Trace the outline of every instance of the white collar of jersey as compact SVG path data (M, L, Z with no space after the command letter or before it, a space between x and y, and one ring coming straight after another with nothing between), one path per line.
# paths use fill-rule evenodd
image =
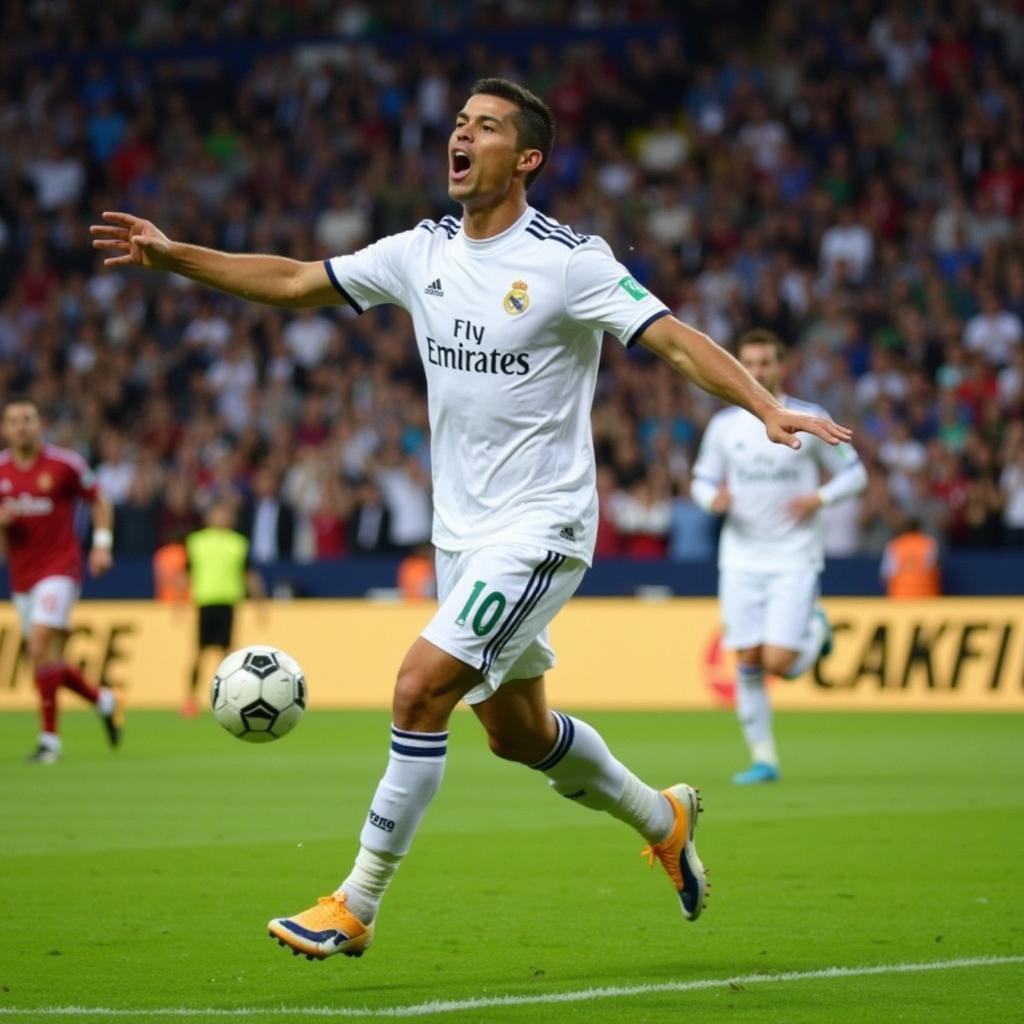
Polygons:
M458 234L467 250L475 254L489 254L502 247L519 236L538 212L528 205L523 214L509 227L505 231L485 239L471 239L465 233L464 227Z

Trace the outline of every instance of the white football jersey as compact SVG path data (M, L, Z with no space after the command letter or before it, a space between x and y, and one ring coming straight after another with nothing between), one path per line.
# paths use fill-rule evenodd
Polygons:
M832 446L810 434L800 433L802 448L795 450L768 440L763 422L739 406L718 411L708 423L693 470L694 485L715 488L725 482L732 497L719 542L719 568L775 572L806 568L820 571L824 564L822 516L818 513L798 522L787 509L790 499L819 490L822 467L833 476L826 487L829 500L840 500L863 489L868 477L851 444ZM825 418L828 414L819 407L784 395L781 400L785 407Z
M327 273L342 296L358 311L389 302L410 312L427 379L434 497L433 543L441 549L459 552L498 542L528 542L590 563L596 537L597 501L590 417L603 332L612 333L627 345L669 309L634 280L601 238L583 236L530 208L504 233L480 242L466 237L457 218L422 222L412 230L384 238L358 252L326 261Z

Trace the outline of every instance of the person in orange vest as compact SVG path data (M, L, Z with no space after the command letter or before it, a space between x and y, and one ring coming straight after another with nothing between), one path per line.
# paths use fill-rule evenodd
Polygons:
M188 604L190 595L187 552L181 538L176 537L157 549L153 556L154 596L157 601L174 606L184 606Z
M922 530L920 522L911 516L904 520L901 531L885 546L881 568L881 573L889 597L900 599L913 599L939 596L942 592L938 542Z
M436 579L432 546L428 544L416 546L400 563L397 576L397 584L403 600L408 601L418 601L436 598Z

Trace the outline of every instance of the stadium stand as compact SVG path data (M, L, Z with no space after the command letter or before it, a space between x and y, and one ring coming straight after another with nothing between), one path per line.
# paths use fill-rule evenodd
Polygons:
M254 501L275 498L295 527L283 545L300 564L402 554L429 536L429 448L423 380L406 315L390 309L356 318L346 307L293 314L243 305L176 279L100 270L84 228L104 208L132 209L181 239L231 250L273 251L306 259L333 254L453 210L444 191L444 143L455 108L475 77L501 72L546 95L561 123L553 161L531 190L532 203L582 232L604 236L638 279L725 346L749 325L770 326L790 343L790 389L853 426L873 481L861 500L827 511L829 554L879 556L901 520L912 515L949 550L1024 548L1024 9L1014 1L770 3L753 25L731 0L690 4L684 26L669 2L430 5L410 15L406 4L175 3L111 3L86 17L82 4L6 5L0 24L0 388L30 392L50 418L52 438L89 458L116 506L118 558L141 560L194 525L213 501L228 497L251 522ZM688 497L688 468L713 405L645 353L607 343L593 417L605 502L600 558L705 559L714 541Z

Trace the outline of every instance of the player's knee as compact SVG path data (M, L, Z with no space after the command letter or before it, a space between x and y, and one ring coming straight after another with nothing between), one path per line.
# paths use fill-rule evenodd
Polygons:
M789 671L796 659L798 652L793 652L780 649L767 649L762 657L765 671L774 675L784 675Z
M49 645L46 637L34 634L30 636L26 643L26 653L32 664L38 666L48 660L47 658Z
M754 647L741 649L737 651L737 659L740 664L746 667L755 668L762 667L763 661L763 647L760 645Z
M398 728L413 731L438 731L446 728L447 720L452 708L449 695L431 677L429 673L419 668L403 666L397 679L393 697L393 721Z

